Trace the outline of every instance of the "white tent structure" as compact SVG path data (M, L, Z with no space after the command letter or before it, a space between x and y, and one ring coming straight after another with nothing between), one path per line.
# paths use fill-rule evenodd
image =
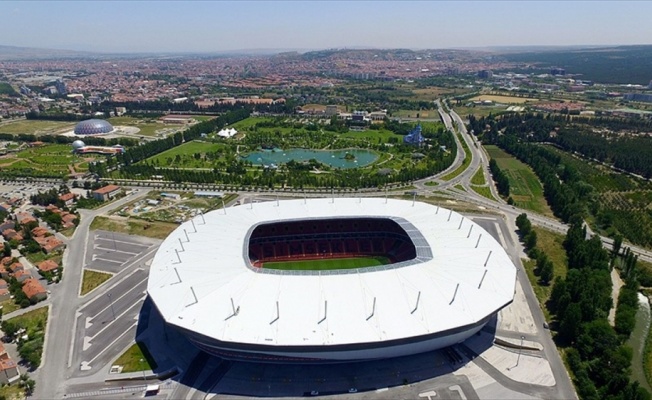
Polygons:
M218 136L226 138L229 138L235 136L238 132L233 128L224 128L218 132Z

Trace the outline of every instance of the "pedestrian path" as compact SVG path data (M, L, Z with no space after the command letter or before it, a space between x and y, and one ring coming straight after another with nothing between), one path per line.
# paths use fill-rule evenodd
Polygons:
M96 396L104 396L125 393L133 393L143 391L145 391L147 385L139 385L137 386L132 386L116 388L106 389L94 391L76 393L72 393L64 395L65 398L86 398Z

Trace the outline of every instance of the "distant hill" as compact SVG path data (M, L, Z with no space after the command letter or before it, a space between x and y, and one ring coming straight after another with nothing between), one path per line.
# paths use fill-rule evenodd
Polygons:
M581 74L581 79L591 80L596 82L618 84L648 84L652 78L652 45L638 45L636 46L617 46L559 50L531 51L516 53L504 54L500 56L508 61L531 64L534 68L546 70L552 67L560 67L565 69L567 74Z
M50 49L35 48L11 46L0 45L0 61L14 61L23 60L46 59L69 58L78 58L87 57L95 55L95 53L74 51L70 50Z

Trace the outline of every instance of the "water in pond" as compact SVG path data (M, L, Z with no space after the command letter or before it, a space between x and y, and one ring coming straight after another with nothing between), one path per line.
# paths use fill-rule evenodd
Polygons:
M631 370L631 378L637 380L641 386L652 392L651 388L646 379L643 364L643 358L645 343L650 325L650 305L647 297L640 293L638 293L639 301L639 307L636 316L636 322L635 327L627 343L633 350L633 354Z
M268 166L272 164L278 165L286 163L291 160L299 162L315 159L319 162L337 168L347 169L367 166L378 159L378 154L372 151L359 149L337 150L323 150L289 149L285 150L277 149L272 150L264 150L248 154L244 159L251 162L256 165L264 165ZM347 153L353 155L353 158L346 158Z

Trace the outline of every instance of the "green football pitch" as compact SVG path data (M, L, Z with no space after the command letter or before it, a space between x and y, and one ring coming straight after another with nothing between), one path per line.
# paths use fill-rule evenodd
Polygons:
M262 268L284 270L314 270L318 271L327 270L350 269L368 267L388 264L391 262L385 257L357 257L353 258L322 259L306 260L297 260L277 262L265 262Z

